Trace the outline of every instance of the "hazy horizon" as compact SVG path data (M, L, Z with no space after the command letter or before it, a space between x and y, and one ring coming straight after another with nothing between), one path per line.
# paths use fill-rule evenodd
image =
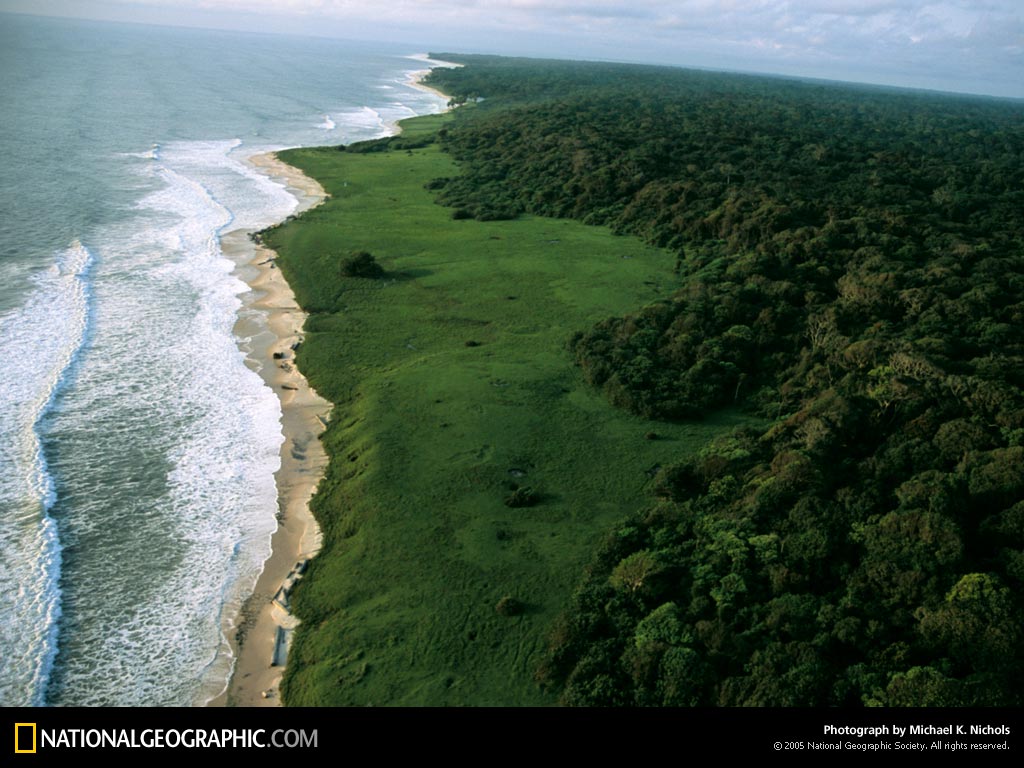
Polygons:
M510 0L500 3L493 0L396 0L386 5L349 0L0 0L0 11L91 20L296 35L409 45L411 49L574 59L592 59L779 75L1024 99L1024 14L1012 0L808 0L799 4L785 0L654 0L632 4L617 0Z

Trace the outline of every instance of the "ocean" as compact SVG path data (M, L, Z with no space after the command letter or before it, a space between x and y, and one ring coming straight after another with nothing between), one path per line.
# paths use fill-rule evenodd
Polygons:
M282 442L280 405L233 331L248 288L221 250L219 236L235 229L259 229L292 214L298 203L288 191L245 163L248 156L286 147L345 143L386 135L396 119L443 110L443 99L409 86L409 75L428 66L398 47L322 39L0 15L0 155L5 173L0 174L0 508L0 700L3 705L202 705L224 691L233 662L227 637L239 606L251 591L269 551L278 509L274 473Z

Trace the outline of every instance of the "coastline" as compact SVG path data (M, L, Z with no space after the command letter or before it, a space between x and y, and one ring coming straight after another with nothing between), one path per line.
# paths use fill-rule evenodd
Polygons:
M275 264L276 253L262 244L252 242L245 230L235 230L222 237L222 251L238 265L238 273L251 289L235 327L236 336L252 346L247 351L247 363L256 370L280 399L282 432L281 465L275 476L278 492L278 526L271 539L271 552L250 596L244 602L228 636L234 659L233 669L224 691L207 706L280 706L278 688L285 666L272 664L279 638L286 642L298 622L274 598L299 562L312 558L320 548L321 533L308 505L326 468L328 459L319 440L333 405L316 394L294 364L294 348L302 339L306 315L300 308L290 287ZM283 185L300 201L296 214L314 207L327 198L322 186L269 153L247 158L253 167Z
M427 69L413 71L409 73L406 84L418 90L430 93L449 102L451 96L422 82L423 78L427 76L433 68L458 68L465 65L430 58L428 54L415 54L408 57L409 58L430 65ZM445 110L453 109L450 103Z
M309 373L317 380L337 382L324 392L338 402L332 427L332 472L346 475L340 483L322 484L316 507L325 515L325 549L331 561L317 564L302 601L317 621L301 625L297 636L304 653L289 660L289 703L298 706L441 706L552 705L555 697L537 686L534 674L550 626L571 594L593 543L633 510L650 467L734 424L659 425L661 440L639 440L649 422L613 408L568 366L563 342L568 330L630 308L672 279L665 252L581 223L537 218L480 223L457 221L433 199L428 183L456 171L454 160L434 143L408 149L389 141L378 153L302 152L294 161L342 197L270 237L310 287L311 298L337 278L334 260L314 257L339 228L347 233L328 248L368 249L404 279L348 292L344 301L323 304L336 318L310 337ZM509 479L528 475L552 494L535 511L505 512ZM416 137L441 129L445 117L403 122L404 133ZM507 596L530 607L509 617L497 607ZM558 285L594 285L593 292L564 292ZM511 284L518 286L517 303L506 303Z
M247 361L281 400L283 441L280 454L282 463L275 477L278 490L278 527L271 539L271 552L252 592L227 630L234 663L224 690L206 706L281 707L279 687L287 663L273 663L282 643L286 654L292 632L299 622L277 598L282 587L301 575L302 564L317 554L321 545L321 531L308 506L329 463L319 438L325 429L333 404L318 395L295 365L294 347L302 340L306 314L275 263L277 253L261 243L251 241L246 230L235 230L222 237L223 254L235 261L239 276L251 289L235 327L235 337L252 345L247 351ZM247 158L247 163L286 187L300 202L293 216L320 205L328 196L320 184L269 152ZM448 95L421 82L432 68L409 72L407 85L448 101ZM409 57L436 66L458 67L463 65L432 60L423 53ZM387 126L390 136L402 132L397 122ZM262 322L246 315L262 316Z

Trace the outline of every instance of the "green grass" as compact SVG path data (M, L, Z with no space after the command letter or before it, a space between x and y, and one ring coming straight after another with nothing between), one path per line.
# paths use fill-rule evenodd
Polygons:
M672 293L674 255L602 229L567 221L526 217L506 222L455 221L422 185L431 179L458 173L451 159L433 147L356 155L326 148L282 152L283 159L318 179L332 196L324 205L267 234L280 265L310 316L298 363L316 389L336 405L324 441L332 461L312 506L325 532L325 545L295 597L301 620L282 691L290 705L541 705L553 702L532 680L553 620L564 607L598 538L647 499L648 470L696 449L741 420L728 414L697 424L652 423L614 409L584 384L565 347L569 335L608 315L624 313ZM379 280L340 277L340 259L359 249L371 252L389 274ZM543 495L537 506L512 510L503 504L513 483L532 486ZM494 607L507 594L527 605L521 616L501 617ZM436 129L443 117L405 121L405 135ZM662 439L644 439L653 429Z

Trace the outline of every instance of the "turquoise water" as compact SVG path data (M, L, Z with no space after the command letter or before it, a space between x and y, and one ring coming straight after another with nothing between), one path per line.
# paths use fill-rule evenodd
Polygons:
M394 120L442 109L441 99L407 85L409 73L425 67L405 50L338 41L0 15L0 158L0 353L5 377L0 392L0 592L0 702L7 705L186 705L203 703L223 691L232 661L225 639L238 604L251 589L267 555L277 507L274 479L281 440L279 402L246 363L233 330L246 288L220 250L219 235L240 228L258 229L293 212L296 200L245 162L253 154L288 146L342 143L383 135Z

